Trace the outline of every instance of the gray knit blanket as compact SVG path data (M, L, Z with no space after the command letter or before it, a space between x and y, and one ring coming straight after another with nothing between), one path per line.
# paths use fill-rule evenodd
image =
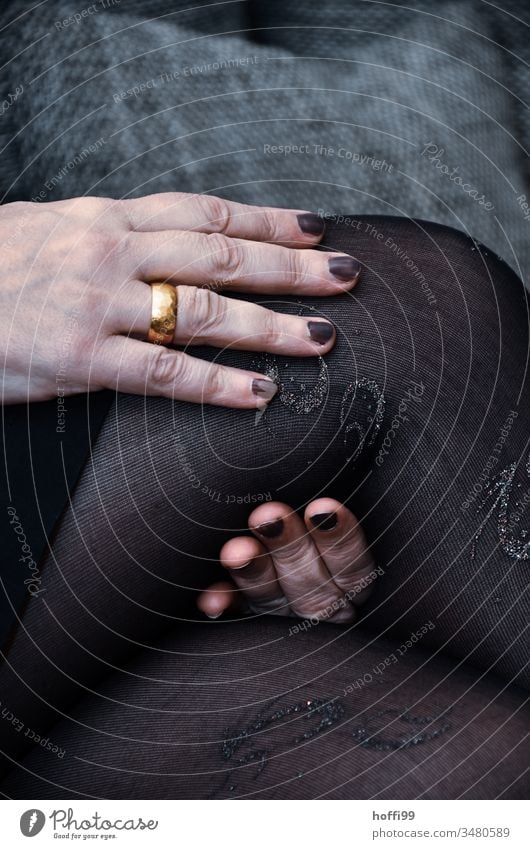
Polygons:
M530 122L525 101L529 87L529 3L502 0L496 5L476 0L394 3L375 0L307 0L303 2L234 0L219 2L112 0L31 3L3 1L1 15L0 144L0 196L3 202L24 198L47 202L75 195L135 196L156 191L189 191L211 193L246 202L299 207L339 215L375 213L431 219L465 231L500 255L527 281L530 262L530 194L527 156Z

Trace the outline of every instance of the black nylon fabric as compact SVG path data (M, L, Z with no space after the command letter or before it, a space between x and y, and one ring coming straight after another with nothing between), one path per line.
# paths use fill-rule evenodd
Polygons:
M2 558L0 602L0 645L6 646L15 621L16 610L21 611L30 594L39 594L41 578L39 564L83 468L93 442L113 400L113 393L102 392L97 394L72 396L61 406L67 408L69 427L59 424L57 400L40 403L2 407L2 463L0 467L0 491L2 495Z
M392 662L400 646L392 640L374 640L361 630L349 631L322 625L289 635L289 622L264 616L250 624L213 622L180 628L156 643L157 652L143 652L98 684L95 695L88 695L45 735L44 741L0 785L0 793L11 798L49 798L286 799L299 798L368 799L524 799L527 791L525 744L528 715L524 693L493 676L482 676L466 664L459 665L441 655L413 648Z
M47 592L31 601L0 673L0 685L10 712L44 734L76 699L82 699L138 651L156 660L162 633L197 619L192 594L217 575L216 556L228 534L245 526L254 497L281 498L299 509L320 493L347 500L363 524L382 572L361 625L370 639L390 636L397 646L432 620L421 641L423 648L440 651L501 676L505 683L527 684L525 632L528 620L527 472L528 442L528 303L524 287L507 266L479 244L444 226L395 219L346 216L344 221L329 221L324 246L352 251L364 264L363 280L356 292L333 299L275 300L276 307L294 311L313 309L336 322L338 345L326 359L324 383L321 363L307 360L266 361L261 365L281 382L281 392L265 415L121 396L107 418L42 571ZM29 740L2 722L2 748L10 758L22 754ZM200 354L244 367L251 355L202 350ZM489 480L496 486L489 497L483 471L489 465ZM252 663L252 650L241 662Z

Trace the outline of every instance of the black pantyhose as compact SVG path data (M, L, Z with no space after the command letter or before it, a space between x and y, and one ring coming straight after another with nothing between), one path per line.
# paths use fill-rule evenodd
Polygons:
M351 216L347 222L329 221L324 246L354 253L366 266L359 290L335 299L275 299L267 302L285 311L314 310L335 322L340 341L325 361L264 359L254 367L267 369L281 384L279 396L264 415L120 396L107 419L41 572L47 591L30 601L0 673L2 704L15 719L0 722L1 747L7 771L38 733L60 748L58 755L39 747L1 785L8 796L229 796L256 793L262 797L367 796L485 797L522 795L522 697L513 684L527 685L525 641L529 541L524 529L528 513L528 300L521 283L503 263L469 238L442 226L389 218ZM261 499L280 499L299 509L320 493L346 500L362 521L383 572L360 625L352 629L321 625L294 634L294 620L194 624L193 595L217 574L216 554L229 533L245 526L250 507ZM202 351L201 355L244 367L253 357L241 353Z

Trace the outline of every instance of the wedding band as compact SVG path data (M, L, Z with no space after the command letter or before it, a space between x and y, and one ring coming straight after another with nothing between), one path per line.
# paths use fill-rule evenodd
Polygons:
M151 283L152 298L151 321L149 330L147 336L147 341L154 344L166 345L172 343L176 327L178 303L177 287L163 283Z

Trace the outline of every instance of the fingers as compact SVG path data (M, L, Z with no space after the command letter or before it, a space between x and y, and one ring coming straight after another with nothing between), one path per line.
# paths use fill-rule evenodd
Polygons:
M102 346L94 364L92 380L99 385L127 393L159 396L177 400L243 409L262 409L277 393L277 385L262 374L230 368L191 357L185 353L119 336L107 338Z
M237 537L228 541L223 547L220 554L220 563L228 570L233 581L236 586L244 596L251 609L282 615L287 615L289 611L289 606L277 577L274 564L266 549L257 539L250 537Z
M230 574L233 584L214 585L199 597L198 607L208 615L214 618L224 612L240 610L246 605L256 612L288 615L291 611L304 618L323 619L337 623L355 620L355 607L363 602L372 589L365 579L374 572L375 564L368 548L364 534L355 516L341 502L328 498L320 498L307 505L304 524L290 507L278 502L261 505L249 516L249 526L259 539L251 537L235 537L223 546L220 557L221 563Z
M178 286L177 324L173 343L180 345L204 345L303 356L323 355L335 345L335 330L331 323L321 319L289 315L273 311L259 305L227 298L205 289L193 287ZM145 339L149 328L151 315L151 288L143 284L136 283L130 287L129 297L119 304L113 316L115 332L136 334Z
M322 498L312 502L306 509L304 519L311 536L334 582L343 592L347 592L357 605L366 599L367 589L357 590L365 585L363 580L376 567L367 544L365 536L360 524L352 512L338 501L328 498Z
M269 552L275 567L278 580L293 612L302 617L333 618L334 621L351 621L355 615L352 605L348 602L341 604L343 593L333 581L327 568L312 538L300 517L285 504L272 502L259 506L249 517L249 526Z
M273 244L229 238L218 233L211 234L191 233L176 230L149 233L139 232L130 234L128 243L135 276L147 281L163 281L183 284L202 285L219 290L263 292L269 294L312 294L335 295L351 289L358 281L361 269L360 263L349 255L288 248Z
M163 193L123 201L132 229L139 231L183 230L207 233L221 233L230 237L304 247L317 244L324 232L324 221L313 213L299 210L259 207L236 203L214 196L177 193Z
M231 613L236 613L240 610L244 603L244 599L234 586L234 585L226 581L221 581L213 583L207 590L200 593L197 598L197 608L210 619L218 619L222 614Z

